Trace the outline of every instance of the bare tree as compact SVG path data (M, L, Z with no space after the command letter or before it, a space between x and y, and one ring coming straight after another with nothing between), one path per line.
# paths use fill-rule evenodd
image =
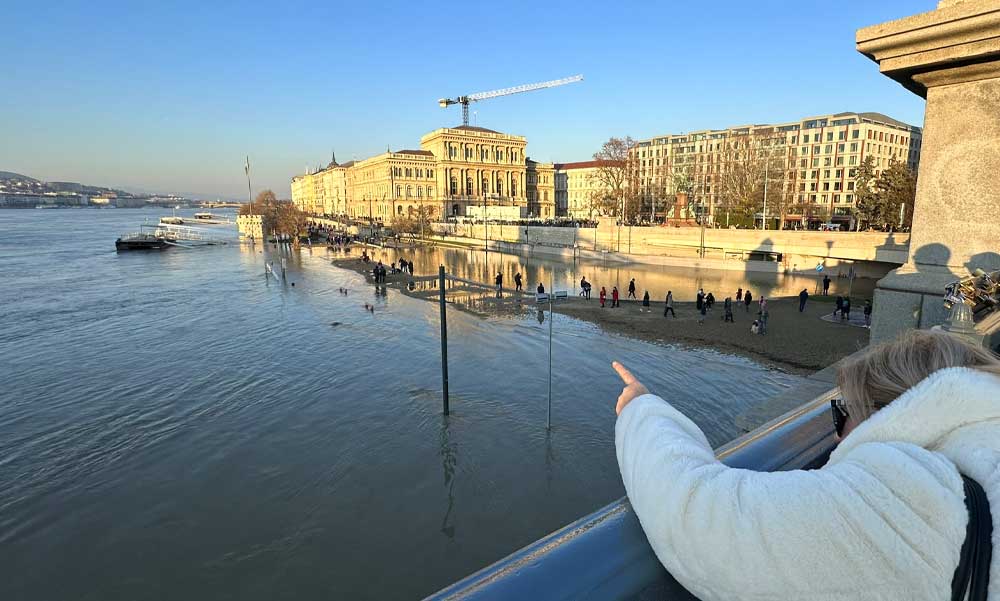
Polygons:
M603 144L601 149L593 155L594 160L600 162L593 176L604 191L595 200L599 206L601 214L612 215L623 221L632 222L637 219L639 206L638 165L632 149L636 147L636 141L627 136L623 138L613 137Z
M723 207L746 220L753 222L756 214L764 209L765 180L767 180L767 198L768 208L774 207L775 211L769 213L783 213L787 198L783 185L784 173L783 140L770 129L747 131L730 137L724 144L720 157L720 169L718 179L718 193Z

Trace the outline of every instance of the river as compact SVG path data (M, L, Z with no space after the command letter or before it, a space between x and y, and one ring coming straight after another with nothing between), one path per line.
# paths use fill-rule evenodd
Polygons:
M800 380L796 377L718 352L640 342L604 333L593 324L555 316L553 430L545 431L548 328L529 313L485 318L455 310L449 312L451 417L441 416L438 307L391 291L379 298L358 274L334 267L322 248L290 256L287 286L263 276L273 251L237 245L116 254L113 239L164 210L0 210L0 374L0 599L411 599L426 595L624 494L613 451L614 401L621 388L608 364L616 358L703 427L714 445L740 434L733 421L746 409ZM681 270L635 268L638 275L602 265L578 266L491 253L506 271L523 270L530 284L555 277L570 287L583 272L599 286L612 276L645 278L639 286L676 287L686 299L698 282ZM436 250L418 252L418 272L432 273L440 261L463 277L494 270L469 250ZM700 274L733 289L742 273Z

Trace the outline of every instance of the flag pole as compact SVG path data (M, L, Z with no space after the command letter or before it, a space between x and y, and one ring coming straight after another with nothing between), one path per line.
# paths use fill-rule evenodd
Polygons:
M245 168L248 184L248 196L249 210L249 214L253 214L252 203L252 192L250 176L250 171L249 158L247 154L246 159Z

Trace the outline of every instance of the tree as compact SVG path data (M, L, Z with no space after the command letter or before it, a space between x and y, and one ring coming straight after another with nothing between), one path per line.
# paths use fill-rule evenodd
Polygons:
M916 176L907 166L904 162L891 158L887 167L875 183L875 187L879 196L879 213L878 218L879 226L884 230L890 230L909 227L912 222L912 217L916 186Z
M717 190L722 206L744 220L753 222L757 213L764 210L765 179L768 183L766 189L769 214L783 214L787 199L784 187L783 140L775 136L772 129L747 131L730 137L725 143L720 156Z
M860 231L863 225L873 225L877 222L880 211L879 195L876 185L876 177L873 157L869 156L863 160L861 165L857 168L855 176L855 202L856 230Z
M291 236L295 244L298 244L298 236L307 228L309 217L305 212L298 209L292 202L278 200L274 192L270 190L264 190L257 195L253 204L253 214L261 215L265 232L272 232ZM243 204L240 208L240 214L251 214L249 205Z
M605 192L594 199L600 213L606 215L612 215L624 222L633 222L638 218L639 203L638 170L635 155L632 151L636 146L636 142L630 137L620 138L613 137L603 144L601 149L592 156L599 164L594 173L594 178Z

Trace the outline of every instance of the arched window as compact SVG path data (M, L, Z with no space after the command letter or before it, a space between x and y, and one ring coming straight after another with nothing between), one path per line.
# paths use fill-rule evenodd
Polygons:
M512 197L516 196L516 189L517 191L516 181L512 181L511 186L511 195Z
M484 177L482 181L482 193L485 194L489 192L489 179L485 177Z
M456 178L452 177L450 181L450 194L455 195L459 194L458 193L458 184Z
M498 178L496 182L496 194L502 196L503 194L503 183L501 178Z
M398 206L397 207L397 214L402 215L403 211L403 207L400 205Z
M422 198L423 194L423 189L421 186L417 186L416 189L416 194L417 198Z
M402 188L399 184L398 186L397 184L395 194L397 198L401 196L402 194Z
M412 195L412 189L410 185L407 185L406 188L406 198L410 198Z
M473 189L473 180L471 177L467 177L466 184L466 195L471 196L474 194Z
M427 186L427 190L426 188L428 198L432 198L433 196L433 189L431 186Z

